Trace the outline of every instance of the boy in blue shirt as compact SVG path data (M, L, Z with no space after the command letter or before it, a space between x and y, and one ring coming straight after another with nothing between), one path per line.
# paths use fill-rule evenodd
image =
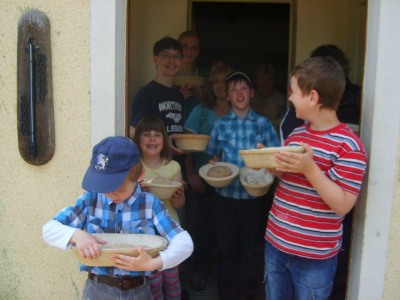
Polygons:
M218 281L219 296L221 300L230 299L254 299L257 295L259 283L257 281L257 267L260 262L257 258L256 247L263 241L263 232L261 228L264 226L265 213L265 198L261 197L256 198L248 194L237 177L232 183L225 187L217 188L213 210L215 222L217 247L219 252ZM239 150L255 148L261 144L268 147L279 146L279 141L272 123L266 118L254 112L250 107L250 100L255 93L250 79L244 72L234 72L227 77L226 81L227 95L232 107L230 112L216 121L214 125L206 152L212 156L212 162L219 161L233 163L240 168L245 166L239 154Z
M190 256L193 250L193 244L189 235L173 220L164 206L153 194L142 192L137 180L143 171L139 150L136 144L126 137L107 137L94 147L91 161L83 180L82 186L86 191L77 200L75 204L62 210L51 220L43 226L43 239L47 244L62 249L68 249L74 244L81 256L90 259L98 257L101 253L100 245L107 243L91 234L94 233L131 233L158 234L167 239L169 243L168 247L153 259L144 249L137 247L139 257L132 257L120 254L116 254L113 258L115 265L111 267L95 267L80 265L80 270L88 272L88 276L83 293L83 299L136 299L141 300L153 298L147 278L151 271L167 269L177 265Z

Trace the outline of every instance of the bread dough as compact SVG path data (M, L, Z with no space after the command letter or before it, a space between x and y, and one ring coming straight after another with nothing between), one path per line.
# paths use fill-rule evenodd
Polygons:
M152 183L157 184L172 185L172 181L170 179L163 177L155 177L152 181Z
M210 168L207 173L207 176L215 178L223 178L232 175L232 169L226 166L214 166Z
M267 183L265 179L264 175L260 174L250 174L245 176L245 182L248 184L254 185L258 185L263 186L267 184Z

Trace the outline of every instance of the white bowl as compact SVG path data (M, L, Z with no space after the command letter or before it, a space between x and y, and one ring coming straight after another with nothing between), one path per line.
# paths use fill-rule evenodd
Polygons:
M158 256L159 252L167 247L168 243L166 239L160 236L148 234L136 234L102 233L92 234L93 235L108 242L104 245L100 245L101 255L94 259L84 258L80 256L78 249L74 246L71 248L77 258L81 264L89 266L113 266L114 262L110 258L115 254L122 254L130 256L138 256L139 254L135 246L140 246L153 257Z
M146 182L149 186L150 190L149 191L156 196L161 200L167 200L171 198L173 194L176 189L182 186L182 183L177 181L171 181L170 184L157 183L155 182L156 178L152 178Z
M246 166L252 168L256 169L267 168L275 168L280 166L275 162L275 154L282 151L292 152L299 153L304 153L304 148L300 146L287 146L285 147L269 147L257 149L240 150L239 153L245 163Z
M210 137L211 136L200 134L174 134L173 137L175 143L178 149L188 151L198 152L205 151L206 148L208 144Z
M259 170L255 170L248 167L242 167L239 174L241 183L245 188L248 193L253 196L257 197L265 195L269 190L274 180L274 176L264 168Z
M199 169L199 175L210 185L214 187L224 187L230 184L236 176L238 176L239 172L239 168L235 165L231 163L223 162L218 162L214 164L207 164L203 166ZM226 177L218 178L211 177L207 176L207 173L211 167L218 166L218 165L225 166L229 167L231 169L232 173L232 174Z

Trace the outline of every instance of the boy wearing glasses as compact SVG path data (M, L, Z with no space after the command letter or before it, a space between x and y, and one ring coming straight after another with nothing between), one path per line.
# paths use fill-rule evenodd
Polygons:
M159 117L163 122L169 135L183 132L183 94L175 87L173 87L173 79L181 67L183 52L182 46L177 40L170 37L165 37L155 43L153 47L153 61L156 67L157 71L155 79L151 81L140 89L135 96L132 105L131 113L130 138L133 139L136 126L139 121L143 116L151 114ZM174 154L182 154L182 151L176 148L170 139L170 147Z

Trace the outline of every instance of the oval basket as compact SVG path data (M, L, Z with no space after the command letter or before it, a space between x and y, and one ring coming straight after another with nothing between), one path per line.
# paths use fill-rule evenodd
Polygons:
M205 150L210 139L210 136L201 134L175 134L173 137L175 143L178 149L186 151L198 152L205 151Z
M84 258L80 256L79 252L75 246L71 248L80 263L87 266L114 266L114 262L110 258L115 254L124 254L130 256L138 256L139 254L135 246L141 246L151 257L157 257L160 251L164 250L167 247L168 243L166 239L160 236L148 234L130 234L108 233L91 234L108 242L104 245L100 245L101 251L101 255L94 259Z
M252 168L256 169L267 168L275 168L280 166L275 162L275 154L282 151L292 152L299 153L304 153L304 148L300 146L288 146L286 147L269 147L258 149L239 150L239 153L245 163L246 166Z

